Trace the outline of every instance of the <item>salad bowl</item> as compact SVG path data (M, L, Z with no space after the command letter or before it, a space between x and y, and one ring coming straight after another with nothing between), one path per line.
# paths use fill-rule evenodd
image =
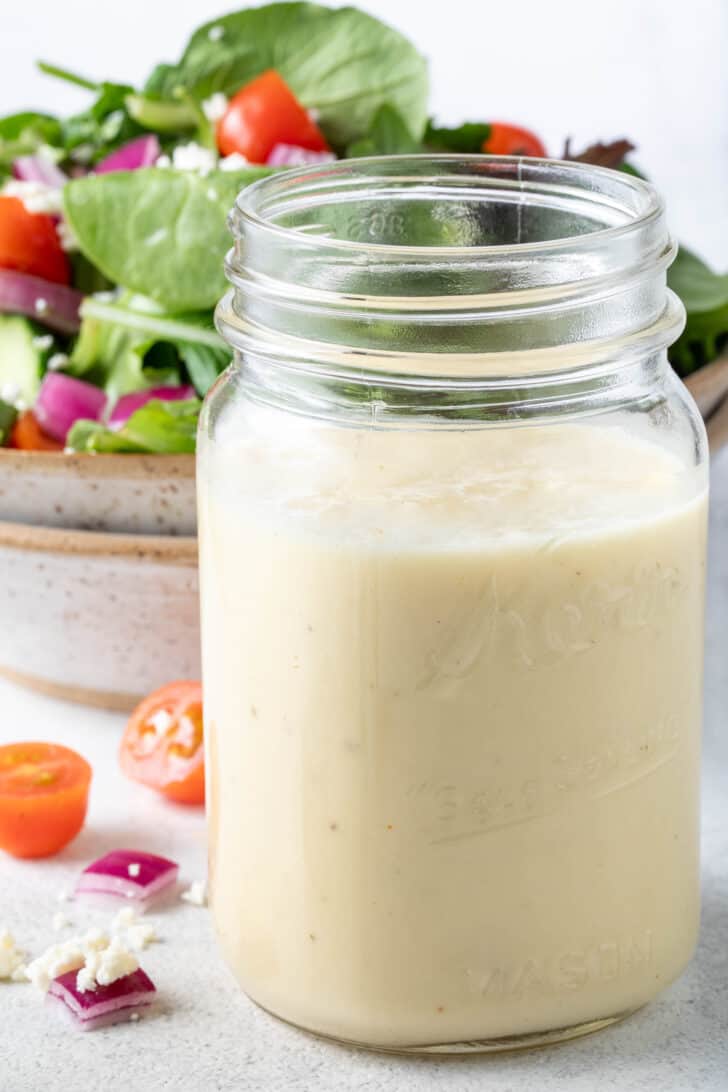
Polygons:
M101 533L0 522L0 618L0 674L50 695L110 709L129 710L147 693L173 678L200 676L197 557L197 542L193 537Z
M0 521L47 527L141 535L189 536L196 534L195 473L193 455L87 454L23 451L0 448Z

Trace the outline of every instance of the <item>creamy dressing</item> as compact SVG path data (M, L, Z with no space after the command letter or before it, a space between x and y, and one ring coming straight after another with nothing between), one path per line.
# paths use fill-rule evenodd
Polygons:
M680 973L693 952L698 922L698 788L706 499L704 480L673 454L620 428L582 424L478 430L353 430L247 405L231 407L202 446L199 470L204 669L211 834L212 907L223 952L243 987L258 1003L292 1022L332 1036L380 1046L421 1046L544 1032L615 1016L645 1003Z

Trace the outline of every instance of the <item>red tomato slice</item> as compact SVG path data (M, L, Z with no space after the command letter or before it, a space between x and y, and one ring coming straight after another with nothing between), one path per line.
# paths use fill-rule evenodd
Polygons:
M187 804L204 804L204 764L202 694L201 683L192 681L178 681L169 684L150 694L132 713L123 736L120 749L120 762L122 769L127 776L159 791L171 800Z
M9 439L9 447L29 451L63 452L63 444L43 432L32 410L26 410L18 416L12 428Z
M58 852L79 833L85 818L92 770L88 763L74 751L61 745L37 742L0 745L0 848L17 857L32 858L49 856Z
M322 133L280 75L275 70L268 70L241 89L230 101L225 113L218 123L216 134L218 148L223 157L237 152L253 163L265 163L274 146L280 143L295 145L313 151L329 151L328 145Z
M68 284L71 278L70 264L59 240L54 220L46 214L29 212L21 200L15 196L0 195L0 267L39 277L52 282Z
M502 155L515 155L535 157L547 157L546 148L538 136L528 129L500 122L492 122L490 135L482 146L482 151L489 154Z

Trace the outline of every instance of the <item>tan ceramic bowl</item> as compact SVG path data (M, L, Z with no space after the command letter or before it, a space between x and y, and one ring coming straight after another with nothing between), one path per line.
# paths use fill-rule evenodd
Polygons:
M193 537L114 534L30 526L0 521L0 673L20 683L55 696L111 709L128 710L151 690L176 678L200 678L197 542Z
M28 452L0 448L0 520L39 526L130 534L191 536L196 533L194 455L77 454Z

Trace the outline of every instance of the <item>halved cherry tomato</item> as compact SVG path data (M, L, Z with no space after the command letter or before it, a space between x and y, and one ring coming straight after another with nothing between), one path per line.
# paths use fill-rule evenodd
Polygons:
M28 451L36 451L59 452L63 451L63 444L43 432L32 410L26 410L17 417L10 433L9 442L10 447Z
M161 792L170 799L185 804L204 804L204 764L202 694L201 683L192 681L177 681L158 689L141 702L131 715L122 739L120 751L120 762L122 769L127 776Z
M16 857L33 858L49 856L58 852L79 833L85 818L92 771L88 763L76 752L61 745L39 742L0 745L0 847Z
M69 284L71 276L69 261L60 243L54 220L46 214L29 212L18 197L0 194L0 267L36 276L52 282Z
M218 123L216 133L218 148L223 157L237 152L252 163L265 163L274 146L280 143L295 145L313 151L329 151L327 142L315 123L280 75L275 70L268 70L245 86L230 100L225 113Z
M515 155L535 157L547 157L546 148L538 136L528 129L500 122L491 122L490 126L491 130L489 136L482 146L482 151L489 154L500 155Z

